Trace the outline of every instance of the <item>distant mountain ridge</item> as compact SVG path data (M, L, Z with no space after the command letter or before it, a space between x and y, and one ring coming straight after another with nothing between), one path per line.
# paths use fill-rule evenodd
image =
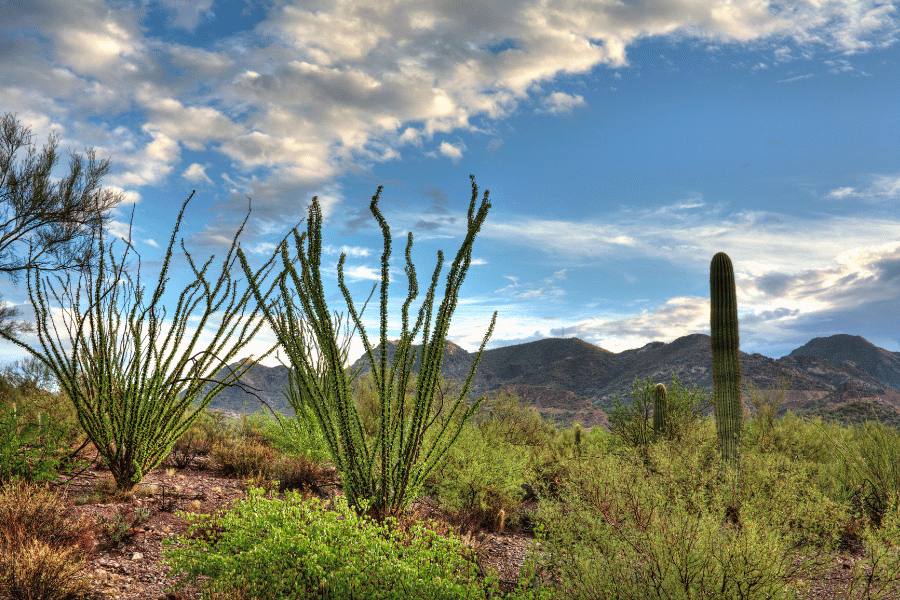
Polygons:
M617 395L628 403L633 380L648 379L669 384L671 373L675 373L683 385L694 386L710 394L712 389L710 337L704 334L690 334L667 343L655 341L638 348L615 353L576 338L552 338L487 350L483 353L471 391L473 396L494 395L507 388L517 393L525 403L534 406L544 416L564 425L577 421L586 426L606 425L606 412ZM858 413L862 407L900 424L900 354L878 348L860 336L840 334L815 339L777 360L758 354L740 353L743 378L763 390L776 389L781 378L787 378L791 382L782 404L782 413L787 409L837 418ZM287 415L294 415L282 393L287 384L287 368L255 365L242 380L260 388L259 394L276 410ZM451 342L447 342L442 372L447 381L462 384L476 355ZM210 406L235 412L248 411L247 406L260 406L260 401L236 387L224 391ZM350 368L369 371L368 359L364 354ZM389 342L387 354L390 362L396 351L396 342ZM376 361L381 350L375 348Z
M876 379L893 388L900 388L900 353L891 351L875 346L860 336L838 334L833 336L815 338L803 346L792 351L788 356L794 357L805 356L813 356L826 359L834 363L849 362L858 367Z

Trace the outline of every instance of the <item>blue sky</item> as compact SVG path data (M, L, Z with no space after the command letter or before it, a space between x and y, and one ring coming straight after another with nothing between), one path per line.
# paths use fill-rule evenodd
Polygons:
M489 348L557 336L577 337L615 352L709 330L708 271L712 255L724 250L735 264L740 311L741 350L778 358L815 337L849 332L893 351L900 350L900 110L900 11L895 3L870 0L789 2L676 0L623 2L478 0L272 2L60 0L9 4L0 27L0 112L15 112L41 145L56 130L65 149L92 147L113 163L105 184L121 189L128 200L117 209L112 232L124 236L133 209L133 237L147 274L159 266L180 203L196 188L181 232L194 256L223 255L252 198L253 211L241 240L243 248L261 262L305 213L311 196L319 195L326 215L324 262L332 285L330 305L343 312L334 267L343 248L352 292L362 301L379 274L381 237L367 206L378 185L385 185L380 205L395 237L391 287L393 338L406 288L402 260L406 231L414 231L414 258L420 278L431 275L438 248L453 257L464 234L471 173L490 194L492 208L480 234L449 337L470 351L477 348L495 309L500 314ZM1 281L3 298L30 314L25 287ZM184 261L177 261L169 296L173 303L186 283ZM258 353L274 339L264 332L245 354ZM0 361L22 357L16 348L3 344ZM375 335L377 314L371 310L368 329Z

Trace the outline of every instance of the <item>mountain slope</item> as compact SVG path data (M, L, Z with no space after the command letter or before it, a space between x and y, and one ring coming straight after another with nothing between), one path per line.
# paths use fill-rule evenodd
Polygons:
M566 426L577 421L586 426L606 424L606 413L617 395L629 403L632 381L651 379L671 385L671 373L676 374L682 384L712 394L710 336L703 334L690 334L667 343L652 342L640 348L614 353L575 338L551 338L484 351L471 390L471 397L496 395L506 388L517 393L526 405L534 406L544 416ZM790 381L780 412L790 409L839 418L860 414L860 406L877 406L878 419L890 421L894 412L900 421L900 355L878 348L859 336L839 335L815 339L778 360L755 354L739 353L744 384L751 382L762 391L777 389L782 378ZM287 369L283 367L270 368L257 365L242 380L259 389L257 393L277 411L294 416L282 392L287 384ZM452 383L461 384L465 381L475 356L452 342L446 342L442 375ZM235 387L223 392L211 406L237 412L251 412L261 405L259 400ZM365 373L370 368L364 355L351 366ZM388 359L392 359L396 350L396 342L388 342Z
M816 337L803 346L792 351L788 356L792 357L811 356L822 358L834 363L850 362L874 378L888 386L895 388L900 388L900 357L895 353L878 347L859 336L843 334L839 334L826 337Z

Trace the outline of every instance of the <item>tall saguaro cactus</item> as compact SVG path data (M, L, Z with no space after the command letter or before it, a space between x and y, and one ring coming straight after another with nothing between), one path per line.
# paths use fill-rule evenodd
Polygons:
M667 391L664 383L659 383L655 386L653 394L654 410L653 428L657 437L665 435L667 427L666 426L668 419Z
M738 314L734 273L731 259L724 252L718 252L712 259L710 269L710 297L711 309L710 314L711 346L713 366L714 402L717 434L723 461L736 468L739 455L739 443L742 425L741 395L740 388L741 370L739 356Z

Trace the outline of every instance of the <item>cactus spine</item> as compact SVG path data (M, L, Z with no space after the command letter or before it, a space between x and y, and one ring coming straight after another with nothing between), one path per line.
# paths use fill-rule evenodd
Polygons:
M658 383L655 387L653 393L654 412L653 425L654 432L657 437L665 435L667 429L666 424L668 417L667 390L664 383Z
M737 466L739 455L739 444L742 425L742 411L740 387L741 371L739 356L739 342L736 288L732 263L727 254L719 252L712 259L710 269L710 298L711 302L710 321L713 370L714 400L717 434L723 461L733 467Z

